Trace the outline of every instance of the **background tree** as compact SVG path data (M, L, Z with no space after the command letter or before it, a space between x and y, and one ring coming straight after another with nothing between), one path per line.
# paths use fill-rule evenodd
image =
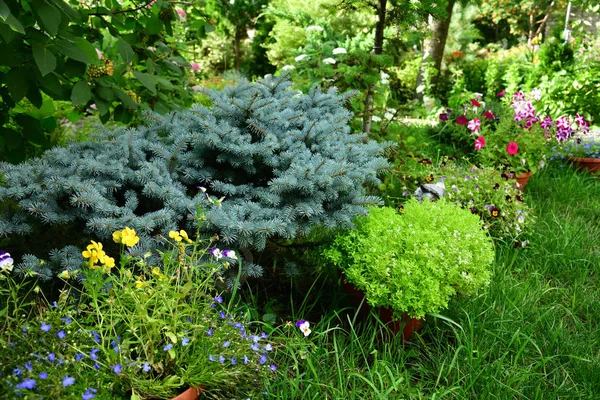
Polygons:
M53 145L51 134L58 126L55 101L71 101L73 107L66 116L74 122L82 117L87 110L96 110L103 122L113 119L129 124L139 109L147 108L163 113L191 104L191 97L187 78L191 66L184 57L185 43L174 39L185 34L187 27L184 23L196 22L193 28L201 30L208 26L202 10L195 6L195 0L184 5L187 9L177 8L166 0L126 1L109 0L104 2L71 0L0 0L0 53L12 55L0 58L0 159L17 162Z

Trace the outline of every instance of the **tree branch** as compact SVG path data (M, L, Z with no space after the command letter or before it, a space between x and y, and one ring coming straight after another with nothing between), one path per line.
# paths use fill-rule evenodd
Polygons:
M136 12L152 4L156 0L149 0L144 4L138 7L129 9L113 11L111 11L108 13L103 12L99 12L89 13L88 15L100 16L111 15L115 15L119 14L126 13Z

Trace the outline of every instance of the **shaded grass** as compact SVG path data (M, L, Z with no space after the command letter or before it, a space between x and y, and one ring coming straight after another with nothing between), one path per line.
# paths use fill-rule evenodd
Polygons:
M287 343L276 352L280 363L277 379L267 387L270 398L311 399L386 399L390 398L467 399L600 399L600 209L600 179L557 165L553 165L531 178L525 193L539 219L525 248L514 248L512 243L496 243L495 273L491 285L474 298L458 299L440 316L429 316L422 332L409 343L402 344L399 339L381 341L380 324L360 326L352 322L353 310L340 309L340 302L330 309L313 328L313 335L304 339L292 325L273 332ZM305 304L294 312L293 317L299 319L307 309ZM312 299L317 303L321 298L313 293Z

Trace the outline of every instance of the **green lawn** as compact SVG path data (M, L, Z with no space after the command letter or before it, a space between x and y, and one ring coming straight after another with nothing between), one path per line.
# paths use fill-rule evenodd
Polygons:
M496 243L495 275L489 287L473 299L457 299L441 317L429 316L421 333L409 343L403 344L398 340L382 341L376 324L363 328L350 323L351 313L332 306L313 327L311 336L288 342L289 346L276 350L280 361L277 378L266 387L271 398L324 399L443 399L600 399L600 228L600 179L556 164L532 177L525 192L539 219L526 247L515 249L512 243ZM299 317L323 297L318 295L293 314ZM293 327L281 327L273 335L296 335ZM317 293L330 288L313 288Z

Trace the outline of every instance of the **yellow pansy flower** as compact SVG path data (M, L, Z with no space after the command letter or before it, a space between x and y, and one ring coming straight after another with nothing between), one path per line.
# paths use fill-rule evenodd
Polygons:
M133 247L139 242L139 238L136 233L135 230L128 227L124 227L126 228L121 231L115 231L113 234L113 240L117 243L121 243L129 247Z
M110 268L112 268L115 266L115 262L114 258L107 256L105 256L101 261L104 265Z
M173 239L178 242L180 242L182 239L181 235L178 232L174 231L170 231L169 233L169 237Z
M148 283L145 282L141 280L136 280L135 284L135 288L139 289L145 287L149 286Z

